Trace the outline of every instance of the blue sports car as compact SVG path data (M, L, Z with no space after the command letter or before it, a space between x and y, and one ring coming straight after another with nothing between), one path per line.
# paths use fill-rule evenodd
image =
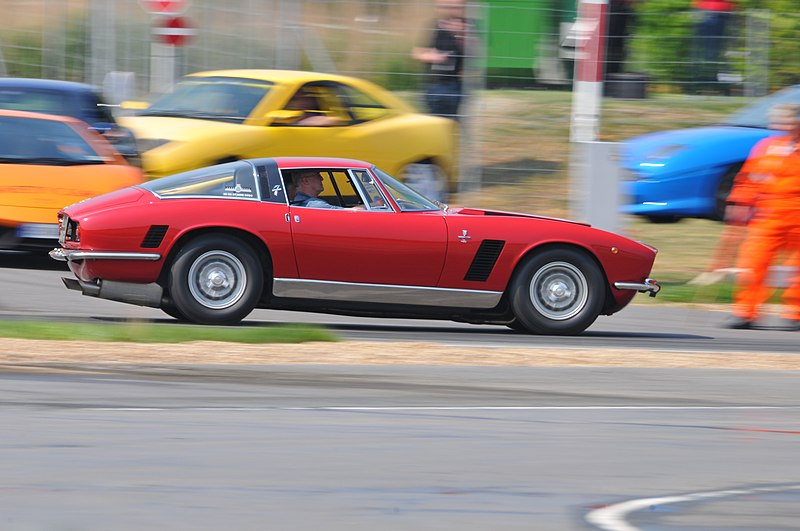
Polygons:
M651 133L628 140L622 148L622 162L623 174L622 191L624 198L623 212L643 216L654 222L671 222L688 217L721 220L724 214L725 203L736 175L754 145L763 138L780 133L768 129L768 111L774 105L780 103L800 103L800 85L795 85L755 101L736 112L719 124L705 127Z

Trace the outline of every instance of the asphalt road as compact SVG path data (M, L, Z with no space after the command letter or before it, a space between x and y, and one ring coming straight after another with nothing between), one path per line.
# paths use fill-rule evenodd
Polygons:
M110 365L97 364L19 368L0 372L0 450L0 529L19 530L309 530L606 530L793 529L800 520L800 465L796 464L800 428L800 373L789 371L503 367L274 365L270 366ZM257 311L249 321L253 324L294 321L327 323L346 337L494 345L508 343L556 347L641 348L798 352L798 332L732 331L719 327L725 316L720 312L636 305L617 316L604 318L576 339L518 335L499 327L481 327L444 322L384 321ZM98 321L140 318L169 322L160 312L80 296L61 287L59 270L5 261L0 270L0 317Z
M723 327L728 315L724 309L695 309L646 304L634 304L612 316L602 316L584 334L574 337L554 337L519 334L503 326L473 325L444 321L363 318L294 312L256 310L246 319L246 324L255 325L298 322L325 325L345 339L408 341L432 341L458 345L483 346L584 348L605 348L723 352L733 351L800 352L800 333L769 329L759 330L730 330ZM0 254L0 318L93 321L97 322L142 319L168 323L177 322L157 309L141 307L88 297L65 288L59 278L72 275L63 265L49 259L33 261L23 256ZM767 326L778 324L777 317L770 316L764 321ZM647 297L640 293L635 301L646 301Z
M800 374L788 372L681 369L604 369L600 368L300 366L256 367L71 367L65 373L0 373L2 436L0 528L11 530L285 530L566 530L596 528L613 530L796 529L800 511L800 465L796 462L800 430Z

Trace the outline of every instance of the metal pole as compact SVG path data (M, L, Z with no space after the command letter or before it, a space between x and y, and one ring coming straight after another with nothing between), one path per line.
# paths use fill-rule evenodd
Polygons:
M175 47L170 45L161 44L156 42L151 42L151 64L150 93L154 95L164 94L170 91L174 83L175 73Z
M768 92L769 58L769 37L770 33L769 14L761 10L748 10L745 15L746 19L745 86L745 96L751 97L762 96Z
M299 69L300 63L300 52L303 40L303 28L301 18L303 10L304 0L279 0L278 17L278 29L275 33L276 37L277 63L277 68L284 69Z
M575 68L573 88L573 105L571 123L571 141L595 141L598 135L603 83L605 39L607 23L608 0L580 0L578 8L578 17L572 29L577 40Z
M480 190L482 185L482 178L480 152L476 138L476 124L480 107L476 103L476 99L486 86L486 62L488 42L488 36L484 34L476 35L467 40L467 47L465 51L465 56L463 82L463 95L464 99L459 116L460 124L460 143L458 169L459 173L458 186L458 192L463 193ZM488 6L484 3L469 3L467 17L472 20L480 20L484 22L488 20Z
M577 42L573 94L573 103L571 123L570 189L571 217L591 224L599 228L614 232L618 230L619 186L618 146L613 143L597 142L600 125L600 118L603 90L605 38L607 31L608 0L580 0L577 19L572 29Z
M90 17L91 23L89 28L90 36L91 64L88 82L99 87L102 83L107 73L114 70L115 60L114 23L114 3L106 0L92 0L90 7Z

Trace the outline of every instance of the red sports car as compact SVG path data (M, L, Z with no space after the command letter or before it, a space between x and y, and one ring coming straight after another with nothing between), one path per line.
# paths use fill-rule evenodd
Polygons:
M60 246L49 253L56 260L66 260L77 279L63 278L67 287L91 296L159 308L177 319L206 324L234 324L247 317L255 307L367 316L442 319L474 323L491 323L539 334L579 334L601 314L611 315L626 306L639 291L655 295L661 287L649 277L657 252L653 247L581 223L523 214L446 206L429 200L371 164L355 160L326 158L265 158L236 161L161 178L71 205L59 211ZM309 174L322 178L321 191L309 206L298 205L293 186Z

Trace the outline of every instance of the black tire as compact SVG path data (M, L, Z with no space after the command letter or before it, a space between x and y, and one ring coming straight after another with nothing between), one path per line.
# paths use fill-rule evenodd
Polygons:
M579 250L567 248L553 248L537 253L526 260L516 273L510 287L510 300L515 319L512 323L521 325L531 333L550 335L572 335L581 333L595 321L603 308L606 292L604 275L591 257Z
M730 194L736 176L739 172L741 165L736 165L729 168L723 176L722 176L715 192L714 201L714 210L712 214L711 219L718 221L724 220L725 212L727 205L727 199Z
M518 319L514 318L505 325L513 331L524 333L528 333L528 330Z
M190 241L178 252L169 272L169 290L176 310L188 320L200 324L218 325L239 323L254 309L261 295L264 275L259 261L254 251L246 244L238 239L220 235L206 235Z
M174 318L180 321L188 321L185 315L184 315L175 307L174 303L170 302L162 305L160 309L169 316Z
M681 220L678 216L670 215L664 215L662 216L646 216L646 219L650 222L656 224L664 224L675 223Z

